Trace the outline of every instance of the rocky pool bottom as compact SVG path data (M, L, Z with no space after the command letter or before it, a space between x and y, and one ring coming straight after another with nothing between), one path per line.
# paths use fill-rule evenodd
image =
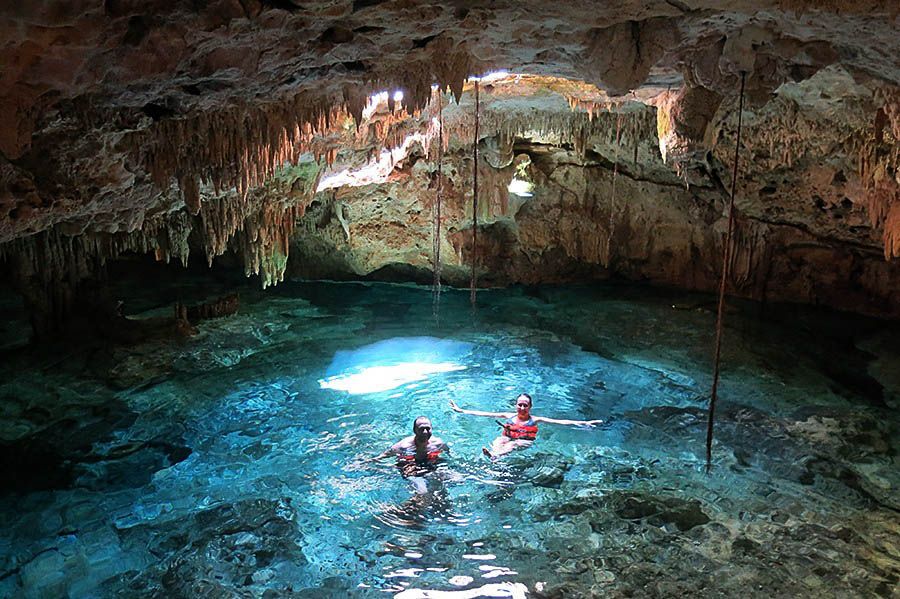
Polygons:
M445 290L436 305L429 289L410 285L288 282L264 293L244 286L237 314L198 323L196 335L113 346L93 343L28 349L7 341L0 366L0 597L350 597L835 596L896 597L900 572L900 469L897 462L900 391L899 326L840 314L732 302L727 323L713 469L704 473L704 442L715 314L709 296L617 285L483 291L473 312L466 291ZM542 424L535 446L492 464L479 451L499 430L493 420L453 413L448 400L479 410L508 410L521 390L533 394L537 415L576 419L604 418L608 423L593 429ZM427 414L452 449L419 495L390 462L363 463L410 432L413 417ZM232 290L213 279L149 285L123 282L118 290L131 320L170 314L172 300L202 301Z

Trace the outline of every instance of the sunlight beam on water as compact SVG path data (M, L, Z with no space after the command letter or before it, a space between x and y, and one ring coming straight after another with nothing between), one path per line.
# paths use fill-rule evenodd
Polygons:
M466 366L452 363L421 363L414 362L385 366L376 366L365 368L357 373L336 376L320 380L320 388L344 391L352 395L383 392L412 382L426 380L430 375L466 369Z
M520 599L525 599L529 590L523 583L492 583L477 588L453 591L408 589L394 595L394 599L473 599L482 597Z
M326 377L318 381L321 388L343 391L353 395L382 392L414 382L426 380L434 375L467 369L466 365L461 363L472 347L470 343L429 337L401 337L381 341L353 350L338 351L327 370Z

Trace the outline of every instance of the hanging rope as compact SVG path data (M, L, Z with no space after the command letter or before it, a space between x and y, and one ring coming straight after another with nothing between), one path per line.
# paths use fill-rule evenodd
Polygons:
M638 120L639 116L639 112L634 112L632 120L632 126L633 144L634 142L633 151L633 161L636 165L638 158L639 142L639 122Z
M738 162L741 139L742 115L746 73L741 72L738 119L736 140L730 196L728 222L723 255L723 262L720 281L716 328L715 352L713 381L708 413L708 422L706 442L706 472L709 473L711 466L711 453L713 434L714 419L720 368L720 361L724 311L724 300L726 284L731 256L731 243L734 225L734 205L737 179L738 175Z
M610 204L609 227L608 225L609 232L606 244L606 265L608 269L611 268L612 261L611 250L611 243L613 236L615 223L614 219L615 213L616 185L617 176L622 116L619 112L616 121L616 141L614 159L614 166Z
M441 259L440 255L441 235L442 171L443 139L442 104L442 93L440 88L437 93L438 109L438 133L437 166L436 196L433 213L433 294L435 312L440 293L441 281Z
M472 232L472 247L470 287L470 303L474 307L476 303L476 269L478 213L478 151L479 129L479 111L480 107L479 90L479 82L475 81L474 85L475 101L475 112L474 119L475 123L473 145L473 185L472 208L473 219Z

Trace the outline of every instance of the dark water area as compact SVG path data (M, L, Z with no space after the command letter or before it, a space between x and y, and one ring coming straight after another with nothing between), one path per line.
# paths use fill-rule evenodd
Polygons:
M622 285L484 290L473 312L466 291L445 289L436 305L429 287L378 283L287 282L265 292L244 285L238 314L199 322L196 335L123 345L72 343L36 348L17 346L23 327L7 323L0 345L0 597L421 597L772 596L896 597L900 572L900 415L900 325L800 307L765 307L734 300L727 317L712 473L704 473L706 404L711 384L715 307L707 295ZM510 411L517 393L531 393L537 416L607 422L594 428L541 423L535 445L493 462L480 453L500 431L494 419L455 413L448 401L479 411ZM232 291L231 281L195 277L149 285L124 280L116 289L131 320L169 316L172 301L201 301ZM427 415L450 448L419 490L390 460L366 462L407 434L416 416ZM4 313L15 313L16 303L3 300Z

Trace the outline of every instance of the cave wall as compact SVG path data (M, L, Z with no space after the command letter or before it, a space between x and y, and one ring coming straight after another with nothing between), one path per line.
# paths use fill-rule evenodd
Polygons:
M489 85L495 109L486 111L481 135L491 168L480 167L486 193L483 284L535 279L583 280L610 275L708 288L707 246L719 244L720 219L676 216L668 204L635 215L641 192L622 182L622 214L602 201L606 178L584 181L560 168L521 213L504 192L512 144L555 147L589 170L618 171L636 181L662 180L661 187L688 185L705 209L721 215L721 191L727 188L738 86L745 90L748 157L737 200L741 219L733 289L747 296L770 297L775 287L790 298L891 315L894 303L884 291L896 281L894 268L869 260L874 249L888 260L900 257L900 48L897 3L882 0L734 2L721 6L699 1L583 2L521 3L501 1L479 6L418 2L310 2L246 0L43 1L0 6L0 124L0 270L55 327L80 288L102 278L103 264L125 252L153 253L160 260L214 259L230 248L266 286L282 279L295 220L311 234L295 273L353 276L398 263L414 274L428 263L427 199L416 208L386 206L385 197L411 198L436 183L413 172L394 197L353 187L320 197L308 219L300 218L311 198L283 176L286 164L356 165L418 132L421 155L434 162L435 83L469 111L472 76L504 68L520 74ZM447 172L447 279L461 281L467 241L464 178ZM556 207L543 206L567 232L528 226L530 211L572 178L577 189ZM468 144L473 123L447 114L445 143ZM372 121L369 95L382 89L403 93ZM840 268L806 276L830 251ZM631 168L615 154L639 150ZM622 225L609 244L609 227ZM356 199L367 192L372 208Z
M477 258L479 285L493 285L585 282L613 277L710 292L718 287L727 221L726 202L730 183L735 113L734 106L720 106L711 119L709 148L702 161L677 169L663 160L655 107L595 114L584 128L552 119L577 119L578 113L517 111L502 103L485 112L488 124L494 111L503 113L507 124L529 114L536 122L534 129L491 127L479 143L479 218ZM884 259L881 228L871 219L867 189L858 170L854 139L868 130L863 109L857 122L843 116L872 97L865 92L799 103L812 90L787 88L780 99L747 114L736 206L736 223L728 292L761 301L798 302L887 317L900 317L900 263ZM404 276L425 282L432 267L432 234L437 172L435 152L417 148L398 164L382 182L330 189L317 193L292 242L288 275L331 278ZM458 137L451 138L442 164L442 276L450 284L468 286L472 249L472 148L460 141L473 132L457 124ZM516 171L534 185L533 198L520 198L505 190ZM827 75L849 86L849 78L839 73ZM473 109L464 97L459 112ZM806 86L835 85L827 80ZM793 113L793 127L784 125Z

